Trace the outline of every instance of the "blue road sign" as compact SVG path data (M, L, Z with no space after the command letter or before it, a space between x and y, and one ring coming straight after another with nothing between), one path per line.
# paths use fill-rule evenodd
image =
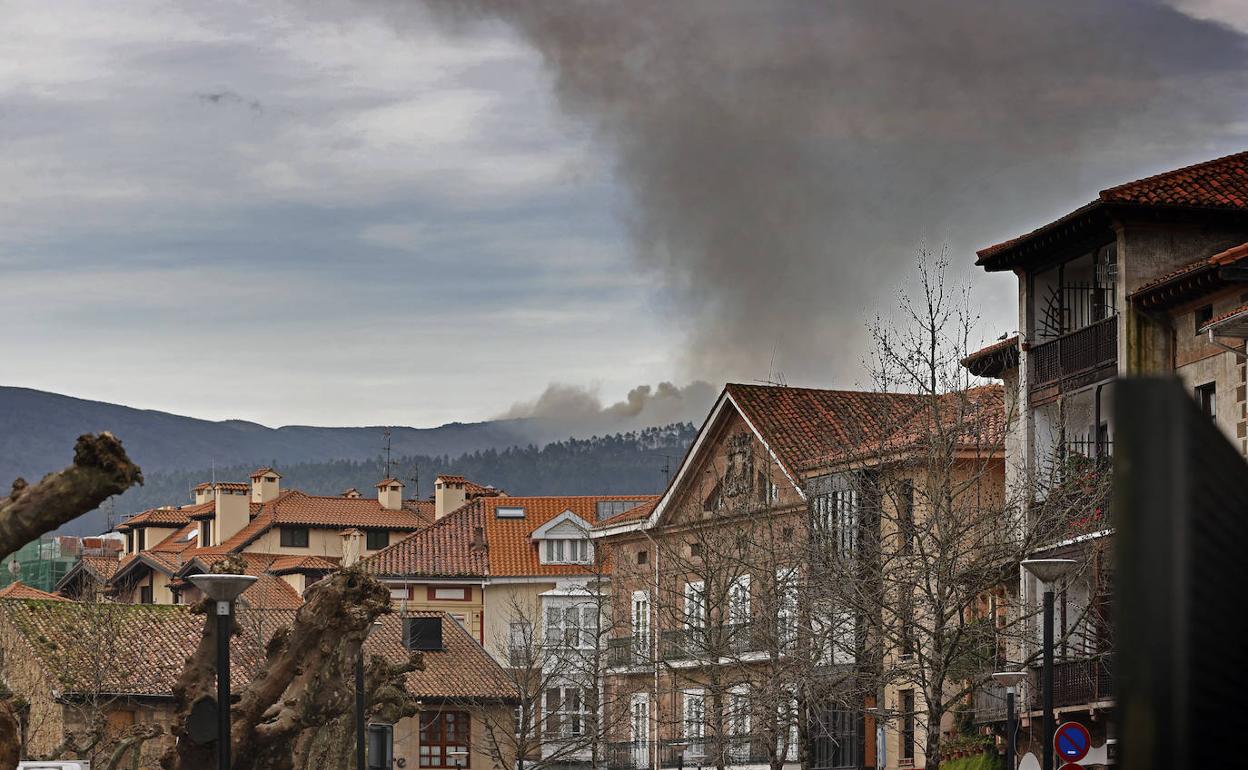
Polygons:
M1066 722L1059 726L1054 733L1054 747L1059 757L1068 762L1077 762L1086 756L1090 748L1090 736L1088 731L1082 724L1075 722Z

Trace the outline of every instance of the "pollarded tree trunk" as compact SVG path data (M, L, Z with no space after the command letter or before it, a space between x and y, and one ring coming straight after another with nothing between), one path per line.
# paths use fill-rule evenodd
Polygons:
M231 717L233 767L237 770L293 770L301 736L308 730L319 730L343 712L353 700L353 665L374 619L390 611L388 590L379 582L357 569L344 569L309 587L304 605L297 611L293 624L276 632L266 646L266 660L260 673L236 695ZM213 745L198 745L189 739L189 716L198 703L212 702L215 692L215 618L209 617L197 651L188 659L175 691L177 714L173 732L179 741L161 758L164 770L198 770L212 766ZM197 611L208 611L208 601L197 606Z
M120 493L142 480L141 469L127 457L120 440L105 431L98 435L85 434L79 437L75 445L73 465L46 476L36 484L30 486L23 478L16 479L7 498L0 500L0 559L40 536L99 506L107 498Z
M13 707L13 697L5 696L0 696L0 770L15 770L20 758L21 732L20 723Z

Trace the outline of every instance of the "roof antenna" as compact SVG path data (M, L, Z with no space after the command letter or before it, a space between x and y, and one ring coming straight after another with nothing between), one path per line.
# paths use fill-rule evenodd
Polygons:
M775 368L775 363L780 337L778 336L773 344L767 377L760 382L768 385L782 387L787 387L783 373Z
M414 491L412 499L420 500L419 489L419 463L417 462L413 464L413 475L408 480L412 482Z
M664 457L665 462L661 469L661 471L665 478L663 489L665 490L670 483L671 463L670 465L671 455L665 454L661 456Z
M384 478L389 479L391 476L391 431L389 427L383 428L383 434L385 442L384 448L385 454L385 465Z

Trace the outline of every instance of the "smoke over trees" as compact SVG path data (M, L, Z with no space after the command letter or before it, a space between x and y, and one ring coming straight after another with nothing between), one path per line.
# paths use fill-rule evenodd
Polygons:
M788 379L852 385L859 377L858 362L869 344L860 319L901 281L915 244L923 237L948 241L970 266L970 250L1029 229L1077 196L1166 167L1240 149L1234 126L1244 111L1245 37L1225 26L1195 19L1159 1L962 2L957 0L838 3L723 1L707 2L549 3L532 0L426 0L447 28L467 33L496 31L499 21L533 45L546 63L562 111L593 128L634 204L622 215L630 227L638 264L661 280L679 327L688 333L683 375L716 380L764 377L772 357ZM366 3L401 29L423 22L423 10L405 2ZM984 334L1013 327L1005 301Z

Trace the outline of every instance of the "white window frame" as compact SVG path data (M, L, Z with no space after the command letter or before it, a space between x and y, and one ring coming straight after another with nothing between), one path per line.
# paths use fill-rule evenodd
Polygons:
M633 693L630 703L630 714L629 727L634 765L638 767L649 767L650 763L650 713L649 692Z
M745 761L749 756L751 732L750 685L742 683L729 688L726 706L725 722L728 729L729 746L728 751L730 758L738 762Z
M729 603L728 622L733 625L746 625L752 620L751 609L751 576L747 573L735 577L730 584L729 593Z
M687 745L686 751L693 755L705 755L705 749L704 743L705 739L706 716L705 707L705 692L702 688L683 689L682 698L682 711L681 734Z
M540 550L542 564L566 565L583 565L593 563L593 546L587 538L550 538L543 541L544 545Z
M685 629L692 631L702 631L706 625L705 585L703 581L687 581L684 587L684 612L683 617Z
M650 612L651 608L649 592L642 590L632 592L631 603L631 628L634 653L644 659L648 657L650 650L650 641L651 623Z
M796 567L776 569L777 628L776 633L778 648L783 652L791 652L796 648L798 625L798 572Z

